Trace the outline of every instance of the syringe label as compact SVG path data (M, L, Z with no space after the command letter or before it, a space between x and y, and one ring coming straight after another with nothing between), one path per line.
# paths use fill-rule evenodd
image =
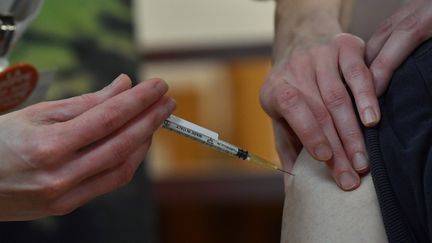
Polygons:
M238 148L234 146L219 140L217 140L202 134L198 132L188 128L174 123L168 120L165 120L162 126L181 135L186 136L204 144L208 145L216 149L229 154L233 155L237 155L237 154L239 150Z
M202 127L198 125L183 119L175 116L176 115L171 115L165 120L167 120L182 127L190 129L199 133L207 136L214 139L218 139L218 135L219 136L217 133Z

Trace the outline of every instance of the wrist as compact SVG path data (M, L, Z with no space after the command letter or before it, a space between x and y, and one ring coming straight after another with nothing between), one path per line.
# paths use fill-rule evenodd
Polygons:
M335 35L343 32L342 24L345 26L350 14L348 10L352 7L353 0L305 0L301 1L287 0L278 0L276 11L275 34L273 57L275 62L281 57L288 55L294 50L302 49L306 49L312 46L325 43Z
M328 43L331 38L336 35L343 32L338 16L325 11L316 11L316 13L312 13L292 19L278 19L276 25L276 30L273 53L273 58L275 62L294 51L301 51L317 45Z

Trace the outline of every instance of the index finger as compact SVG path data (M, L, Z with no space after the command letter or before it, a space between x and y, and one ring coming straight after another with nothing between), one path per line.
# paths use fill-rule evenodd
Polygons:
M314 158L320 161L328 161L333 155L329 142L323 131L300 90L287 83L282 83L276 92L273 101L273 105L296 134L305 147Z
M64 141L64 145L73 150L77 150L86 146L102 138L107 136L117 130L161 98L168 91L168 86L163 80L157 79L153 79L141 83L134 87L94 107L71 120L61 123L55 124L55 129L57 136L61 136L55 141Z

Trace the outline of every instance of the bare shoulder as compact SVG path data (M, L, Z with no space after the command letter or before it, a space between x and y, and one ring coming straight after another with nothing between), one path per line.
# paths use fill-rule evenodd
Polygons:
M287 178L285 188L286 194L281 238L281 242L300 242L304 243L313 242L386 242L387 240L373 183L370 175L365 176L362 180L362 185L356 190L349 192L345 192L339 189L327 173L327 169L323 163L316 161L303 150L296 163L294 169L295 177Z

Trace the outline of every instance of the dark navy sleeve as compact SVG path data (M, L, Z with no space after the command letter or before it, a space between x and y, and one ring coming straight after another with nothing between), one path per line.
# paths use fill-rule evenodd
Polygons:
M432 41L430 40L419 47L397 70L394 74L387 91L380 99L380 105L382 113L382 120L376 128L366 129L365 133L369 154L371 158L371 170L379 200L388 237L390 242L431 242L432 202L432 84Z

